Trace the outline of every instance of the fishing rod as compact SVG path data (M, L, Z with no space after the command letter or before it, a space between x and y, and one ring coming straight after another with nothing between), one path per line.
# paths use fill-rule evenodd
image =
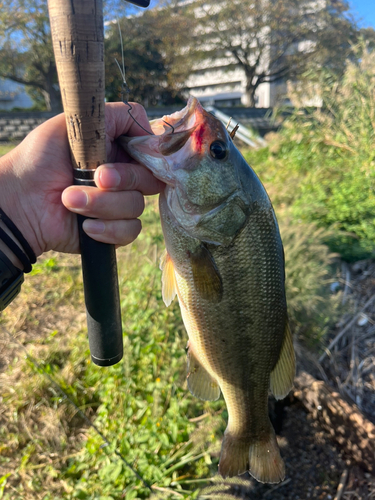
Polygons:
M80 185L95 186L94 179L95 168L106 162L105 121L105 86L103 9L102 0L48 0L48 6L53 46L66 121L67 131L74 169L74 183ZM94 363L100 366L110 366L120 361L123 355L122 327L115 246L93 240L83 230L82 225L85 217L78 215L78 219L88 334L91 357ZM150 0L130 0L130 2L141 7L148 7Z

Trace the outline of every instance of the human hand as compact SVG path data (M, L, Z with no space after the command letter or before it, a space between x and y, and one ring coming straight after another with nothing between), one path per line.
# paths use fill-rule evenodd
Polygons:
M143 195L156 194L164 187L163 183L155 178L146 168L134 162L115 141L118 136L124 134L131 136L146 134L129 115L124 103L107 103L106 108L106 144L108 163L97 168L95 175L95 182L98 188L87 186L73 186L73 169L71 161L64 114L59 115L45 122L30 133L20 145L0 159L0 206L18 227L33 249L37 256L49 250L73 253L79 253L79 239L76 212L98 220L85 220L83 227L87 234L98 241L119 245L129 244L137 237L141 229L141 224L138 218L144 210L144 200ZM138 104L133 104L132 114L143 127L151 131L144 108Z

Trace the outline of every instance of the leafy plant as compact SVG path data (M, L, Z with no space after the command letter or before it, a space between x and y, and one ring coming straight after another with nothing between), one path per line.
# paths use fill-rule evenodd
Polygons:
M38 360L38 366L31 360L19 361L8 375L9 384L13 389L2 393L7 409L4 433L0 433L0 445L3 451L0 467L12 462L12 474L4 478L4 498L15 498L9 491L17 491L24 500L43 494L45 499L72 498L88 499L99 498L125 499L156 497L160 494L165 498L196 498L196 480L203 482L217 471L218 453L226 416L223 400L211 404L200 402L186 390L186 337L177 303L167 309L162 301L158 260L163 247L156 205L151 202L145 214L148 229L132 246L120 250L118 262L121 292L124 339L124 360L117 365L104 370L90 363L86 333L82 330L68 336L54 329L39 345L34 343L33 354ZM44 272L35 273L31 279L38 280L42 290L44 281L53 279L60 283L58 290L63 292L68 273L79 271L75 266L57 264L54 258L48 257L37 266ZM109 446L94 429L87 428L87 423L57 390L46 375L50 375L108 439ZM69 296L47 295L53 304L65 304ZM70 322L75 307L82 307L82 298L71 302ZM199 423L190 420L204 413L204 417ZM13 427L15 432L9 435L5 430ZM27 421L33 421L32 427L22 425ZM50 458L59 453L60 460ZM145 480L140 480L135 471Z
M277 205L291 205L292 216L297 220L316 222L321 227L329 228L336 232L327 241L332 251L339 252L345 259L354 260L373 254L375 242L375 169L373 144L375 140L375 53L368 50L363 42L357 48L358 63L348 61L346 71L341 81L337 82L328 74L321 75L319 88L324 106L320 109L297 110L285 123L280 133L273 137L271 144L263 151L247 154L250 161L257 166L261 163L260 171L266 183L272 183L271 196ZM314 92L319 87L315 83Z

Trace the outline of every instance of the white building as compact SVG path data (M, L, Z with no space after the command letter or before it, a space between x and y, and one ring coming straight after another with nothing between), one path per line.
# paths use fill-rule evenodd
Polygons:
M200 25L197 29L197 35L208 35L202 48L208 55L207 59L202 60L189 77L186 83L187 91L205 104L223 106L250 105L246 93L246 80L245 71L229 51L226 57L214 58L211 53L215 48L217 28ZM277 104L290 104L288 97L288 83L284 78L274 82L264 82L259 85L255 93L255 106L259 108L268 108L273 107ZM267 72L273 48L270 42L272 34L266 25L259 30L259 40L262 40L263 50L258 68L259 72ZM315 44L308 40L299 40L286 49L285 55L296 52L308 53ZM206 4L207 11L199 7L194 9L196 18L203 18L208 15L214 14L220 10L220 2L214 3ZM326 0L313 0L305 3L304 8L315 10L324 7ZM236 35L233 36L234 44L241 44L240 36L236 41ZM194 0L182 0L183 3L194 5ZM257 56L257 50L255 46L254 51L254 63ZM315 105L315 99L314 103L306 102L306 105ZM223 30L227 30L227 26L224 22Z
M0 111L9 111L15 108L21 108L26 109L32 107L34 103L30 96L25 92L25 86L14 82L10 80L0 78Z
M228 106L248 105L245 90L245 75L243 70L239 65L236 69L227 70L224 65L205 69L200 69L194 72L189 78L186 84L189 93L197 98L205 105ZM256 103L256 107L265 108L274 107L277 103L286 102L286 98L287 86L285 82L261 83L256 91L255 97Z

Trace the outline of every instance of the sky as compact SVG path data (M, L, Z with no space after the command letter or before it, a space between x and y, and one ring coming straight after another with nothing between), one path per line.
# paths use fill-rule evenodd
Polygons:
M372 27L375 29L375 0L349 0L349 4L351 7L351 12L355 15L356 19L363 18L359 23L361 27Z

